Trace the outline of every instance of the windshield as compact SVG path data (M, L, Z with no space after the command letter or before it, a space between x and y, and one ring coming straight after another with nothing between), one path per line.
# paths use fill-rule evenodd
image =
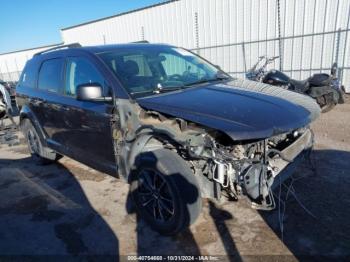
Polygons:
M188 87L197 84L229 77L219 69L185 49L167 46L150 46L139 46L124 48L120 48L110 52L102 53L98 54L123 84L129 94L133 97L141 97L151 95L157 93L166 92Z

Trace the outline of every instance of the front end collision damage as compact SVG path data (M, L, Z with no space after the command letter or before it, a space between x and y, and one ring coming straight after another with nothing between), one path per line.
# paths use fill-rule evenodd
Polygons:
M275 206L272 189L275 179L293 160L312 148L313 142L313 136L311 130L306 127L297 129L268 138L252 140L235 140L223 132L210 128L179 118L142 108L136 103L121 99L117 103L118 113L113 115L112 124L112 130L116 160L118 167L118 173L128 180L128 175L134 167L134 161L139 153L164 148L172 150L181 156L191 167L200 185L202 197L219 199L223 196L232 199L237 199L242 195L248 196L252 202L252 207L259 209L272 210Z

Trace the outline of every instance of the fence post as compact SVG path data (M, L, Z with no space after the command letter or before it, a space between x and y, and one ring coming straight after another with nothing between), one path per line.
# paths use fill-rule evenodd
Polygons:
M144 25L143 27L142 25L141 30L141 38L143 42L145 39Z
M242 51L243 55L244 67L245 73L247 73L247 64L246 59L245 46L243 41L242 46Z
M279 53L279 59L280 63L279 68L282 72L283 70L283 47L281 29L281 21L280 4L280 0L277 0L277 9L278 29Z
M337 76L339 80L342 74L342 69L340 69L339 64L339 55L341 35L341 28L339 28L337 32L336 41L336 49L335 53L334 62L336 62L338 66L339 71L338 69Z
M197 54L200 54L199 45L199 33L198 18L198 12L195 12L195 42L197 50Z

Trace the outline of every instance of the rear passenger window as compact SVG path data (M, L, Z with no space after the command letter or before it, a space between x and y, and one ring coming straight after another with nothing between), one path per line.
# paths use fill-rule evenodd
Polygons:
M76 90L78 85L93 83L98 84L102 87L104 87L104 78L97 69L91 62L84 58L69 58L67 62L66 71L66 77L65 94L71 96L76 96Z
M20 85L27 87L34 88L35 88L35 84L36 78L37 68L33 63L29 62L28 62L23 71L21 77L20 81Z
M59 92L61 91L62 81L62 73L64 62L64 60L60 58L56 59L54 59L48 60L44 62L43 63L40 69L38 83L38 88L40 89L49 91L54 92Z

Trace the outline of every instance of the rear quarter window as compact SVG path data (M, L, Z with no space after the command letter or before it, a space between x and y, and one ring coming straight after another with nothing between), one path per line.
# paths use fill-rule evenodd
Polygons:
M62 91L62 78L64 63L64 59L60 58L54 58L56 59L51 59L43 62L40 69L39 73L38 82L38 88L42 90L45 90L58 93Z
M21 77L19 83L22 86L33 88L35 88L36 79L37 71L37 66L32 62L28 62L25 67L21 75Z

